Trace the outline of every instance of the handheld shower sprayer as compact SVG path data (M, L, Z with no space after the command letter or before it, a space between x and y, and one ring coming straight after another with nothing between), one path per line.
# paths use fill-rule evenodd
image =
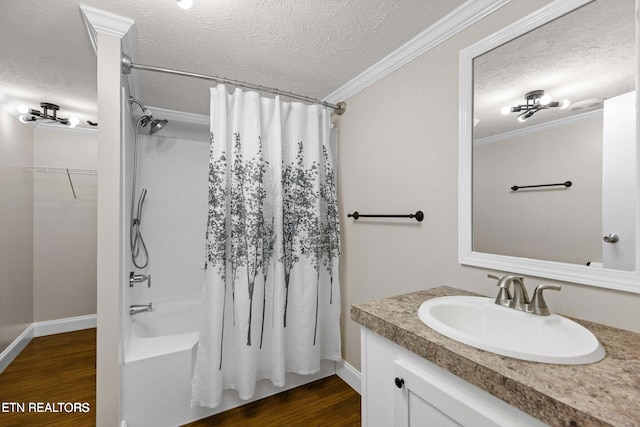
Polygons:
M155 119L150 111L138 100L130 96L128 99L129 103L138 105L142 109L143 115L137 120L136 127L133 150L133 171L130 214L130 247L132 262L136 268L142 269L147 267L149 263L149 254L142 236L140 228L142 220L142 212L147 190L143 188L137 203L137 211L135 207L137 172L138 140L139 130L140 126L145 127L149 123L149 135L152 135L161 130L168 122L168 120L159 120ZM143 263L138 259L143 257Z

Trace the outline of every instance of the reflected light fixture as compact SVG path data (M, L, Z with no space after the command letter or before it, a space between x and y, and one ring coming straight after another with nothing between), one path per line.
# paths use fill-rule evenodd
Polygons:
M56 116L60 108L58 105L46 102L41 102L40 105L42 111L29 108L23 105L19 105L17 109L20 114L19 120L24 123L27 123L39 121L43 121L47 123L55 123L67 126L73 128L81 121L76 117L63 118Z
M506 106L501 109L501 113L504 115L508 115L511 113L520 113L517 118L519 122L524 122L540 110L554 108L564 109L568 107L570 103L569 101L565 99L561 101L553 101L549 95L545 95L544 90L535 90L525 94L525 99L526 103L512 107Z
M191 8L193 5L193 0L176 0L177 5L181 8L186 10L191 9Z

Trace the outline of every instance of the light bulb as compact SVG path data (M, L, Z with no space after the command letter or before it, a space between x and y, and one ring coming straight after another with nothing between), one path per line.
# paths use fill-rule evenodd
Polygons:
M511 107L507 106L505 106L501 109L501 113L504 115L509 115L509 114L511 111Z
M19 116L19 121L26 124L27 123L28 123L26 116L27 115L21 114L23 115Z
M181 8L185 10L186 10L190 9L193 5L193 0L176 0L177 5Z
M528 119L523 115L519 115L521 116L517 116L519 117L517 118L519 122L524 122Z
M20 114L25 115L29 112L29 108L26 106L22 104L16 107L17 110Z
M70 117L68 120L72 128L73 127L74 127L80 123L80 120L76 117Z
M561 109L565 109L570 105L570 101L567 99L563 99L560 104L559 108Z
M551 97L548 95L543 95L540 99L539 101L540 105L545 106L549 105L551 102Z

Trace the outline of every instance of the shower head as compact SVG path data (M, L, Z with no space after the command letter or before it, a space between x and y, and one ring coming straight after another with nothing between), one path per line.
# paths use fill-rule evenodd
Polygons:
M154 118L151 116L149 119L150 124L149 135L152 135L156 133L162 129L168 122L168 120L164 119L158 120Z
M137 104L143 111L143 115L140 119L140 123L143 127L150 123L149 135L153 135L158 132L167 124L168 124L168 120L164 119L159 120L154 118L151 112L139 101L131 96L129 98L129 102Z

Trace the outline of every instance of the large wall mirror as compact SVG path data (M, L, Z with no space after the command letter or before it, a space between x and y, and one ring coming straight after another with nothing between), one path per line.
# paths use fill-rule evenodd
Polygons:
M636 95L638 58L636 0L560 0L471 46L460 53L460 150L459 259L461 263L505 271L640 293L640 195Z

